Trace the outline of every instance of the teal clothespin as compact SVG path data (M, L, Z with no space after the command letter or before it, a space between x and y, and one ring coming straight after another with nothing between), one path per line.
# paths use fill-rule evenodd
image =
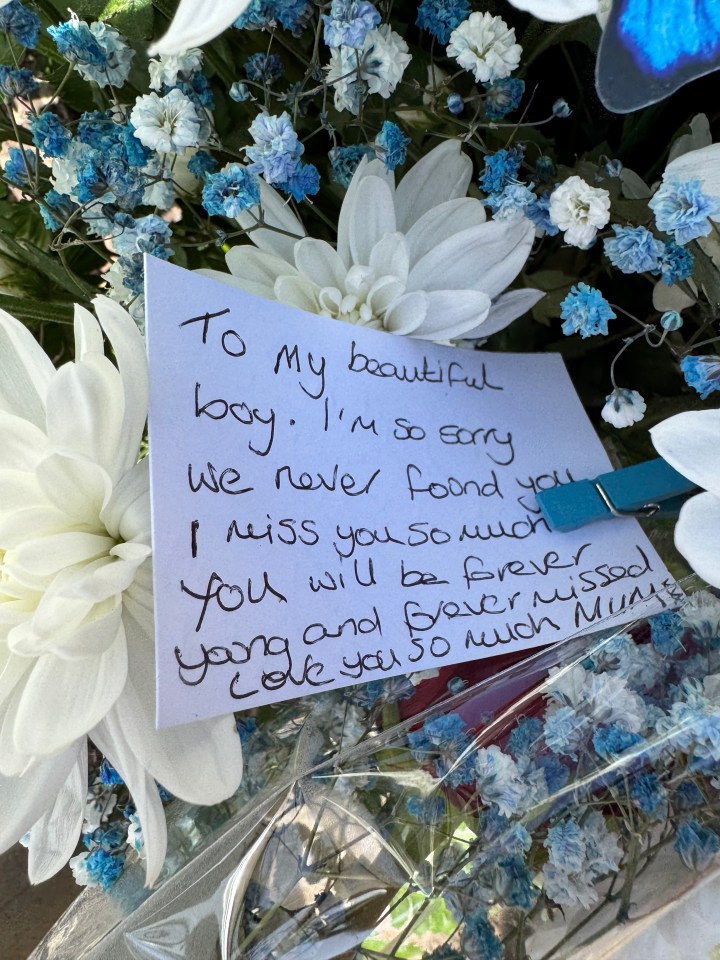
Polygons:
M543 515L551 529L562 532L574 530L596 521L618 517L646 518L657 515L666 516L676 514L685 499L698 488L661 458L648 461L601 475L593 480L583 480L569 483L538 493L537 500Z

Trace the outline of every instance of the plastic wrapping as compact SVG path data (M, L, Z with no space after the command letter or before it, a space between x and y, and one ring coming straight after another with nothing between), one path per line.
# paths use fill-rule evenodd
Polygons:
M720 845L720 602L695 581L683 583L690 596L678 604L679 591L660 596L632 624L577 638L542 651L454 694L448 692L417 713L424 688L447 691L445 676L422 683L416 692L402 679L275 707L248 725L255 731L246 744L249 777L222 817L203 832L186 809L180 817L177 837L200 831L194 850L178 841L164 880L154 892L139 893L139 873L122 877L113 914L94 924L100 898L85 893L40 946L33 960L311 960L409 958L492 960L708 955L720 937L705 906L720 888L715 861ZM682 936L685 952L673 953L673 939ZM145 902L131 904L131 891Z

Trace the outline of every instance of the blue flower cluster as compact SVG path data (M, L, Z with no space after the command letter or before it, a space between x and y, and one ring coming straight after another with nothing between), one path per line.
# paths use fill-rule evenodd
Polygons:
M41 22L37 15L17 0L13 0L0 9L0 29L6 32L26 48L34 48L37 44Z
M388 170L393 171L399 166L405 163L407 155L407 145L411 142L410 138L405 136L400 128L391 121L384 121L382 128L375 141L375 152L378 158L383 161Z
M661 259L665 250L665 244L657 239L644 227L625 227L613 225L615 237L604 240L604 249L606 255L614 267L627 274L659 271Z
M418 8L416 25L431 34L438 42L444 46L448 44L452 31L470 15L471 7L467 0L422 0Z
M230 163L217 173L210 173L205 176L205 184L202 194L202 204L209 214L235 218L242 212L260 203L260 183L257 175L239 163Z
M577 332L583 338L599 334L606 335L608 331L608 321L617 317L608 302L598 290L582 282L572 287L567 297L561 303L561 317L564 321L562 328L564 335L570 335Z
M234 24L235 28L248 30L267 29L278 23L286 30L299 37L312 15L312 4L307 0L252 0Z
M709 218L720 217L720 200L703 194L700 180L681 181L671 178L663 183L648 204L653 211L658 229L666 233L673 234L676 242L681 245L685 244L694 239L709 235L712 228Z
M507 77L496 80L487 86L484 101L485 111L488 119L495 121L501 120L518 108L525 91L525 82L519 78Z
M261 173L266 183L277 186L299 202L306 196L316 194L319 189L319 173L314 165L301 163L300 158L304 149L293 127L289 114L285 113L278 116L263 113L256 117L248 130L255 144L244 148L250 162L248 169Z
M347 189L355 171L364 157L373 158L376 154L371 147L364 145L352 145L341 147L335 147L329 153L333 180Z
M480 185L486 194L491 195L500 194L506 186L518 179L518 175L523 159L523 150L518 147L508 149L502 149L492 154L486 155L484 159L484 169L479 179Z
M380 24L381 19L380 14L374 5L368 0L332 0L329 13L322 16L324 27L324 39L329 48L338 48L343 46L355 49L361 48L368 33Z
M720 390L720 357L712 355L688 355L681 360L680 367L687 384L699 393L702 399L706 399L711 393Z

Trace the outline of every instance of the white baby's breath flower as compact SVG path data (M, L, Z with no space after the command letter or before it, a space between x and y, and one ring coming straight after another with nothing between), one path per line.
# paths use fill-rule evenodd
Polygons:
M366 94L378 94L385 99L391 97L411 59L407 43L386 24L368 32L360 50L344 46L332 49L330 62L326 68L327 82L334 88L335 109L358 113Z
M516 43L514 28L510 28L500 17L475 11L451 33L446 53L458 61L459 65L473 74L477 82L490 83L509 76L519 65L523 47Z
M642 420L646 410L646 404L643 397L637 391L623 388L615 388L607 398L601 412L601 418L617 428L624 428Z
M149 86L153 90L160 91L164 85L170 87L174 86L179 79L186 79L201 69L203 58L202 51L196 47L177 54L163 55L157 60L149 60L148 67L150 78Z
M592 187L577 175L573 175L553 191L550 198L549 213L551 222L564 233L565 242L581 249L587 249L594 243L597 231L608 224L610 217L610 197L607 190Z
M503 293L524 266L533 242L534 228L530 220L488 221L481 200L466 196L473 168L457 140L448 140L431 151L404 176L397 188L381 161L363 159L349 186L339 215L337 248L322 240L306 237L303 226L272 188L260 185L264 221L285 231L255 230L249 235L255 245L238 245L227 253L228 274L211 271L201 272L255 294L296 306L306 311L373 328L433 340L487 336L499 330L533 306L543 294L525 288ZM252 210L237 218L244 227L258 222Z
M174 88L162 98L155 93L138 97L130 114L130 121L135 129L135 135L145 146L163 153L182 153L186 147L197 147L200 139L201 121L193 103L181 90Z
M158 876L166 850L166 826L155 778L174 794L194 803L216 803L236 790L242 770L240 748L232 716L161 730L155 730L154 649L148 475L147 460L137 461L147 413L148 373L143 339L129 315L110 299L98 298L94 303L100 322L84 308L75 309L75 360L57 370L25 327L0 311L0 677L0 853L30 829L29 871L32 882L43 880L62 867L74 851L86 811L88 736L119 772L131 793L146 838L148 883ZM117 367L105 356L104 331L114 351Z

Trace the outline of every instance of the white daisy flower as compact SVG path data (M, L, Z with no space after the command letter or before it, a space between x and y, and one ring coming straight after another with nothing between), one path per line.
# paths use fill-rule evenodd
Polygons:
M227 255L229 274L213 271L200 272L253 293L339 320L424 339L477 338L495 333L532 307L543 293L525 288L504 293L525 264L533 243L534 227L530 220L488 221L482 202L466 196L473 168L456 140L448 140L431 151L404 176L397 188L381 161L363 159L349 186L339 215L337 248L324 241L306 236L302 225L271 187L260 186L265 222L286 231L252 230L252 243L234 247ZM257 214L250 211L237 218L244 227L255 225Z
M456 59L460 66L473 74L477 82L490 83L509 76L519 65L523 47L516 43L514 29L509 27L500 17L476 11L454 29L450 36L447 51L448 56Z
M192 803L217 803L236 791L242 771L241 751L232 716L160 730L155 729L155 672L149 502L147 460L137 461L147 413L148 373L143 339L129 315L110 299L98 298L94 303L100 322L82 307L75 310L75 360L57 370L25 327L0 311L0 799L0 854L30 829L29 872L33 883L57 873L74 851L86 811L88 736L119 772L132 795L146 840L148 884L159 875L166 849L166 823L155 779L172 793ZM111 343L118 366L104 356L103 330Z

